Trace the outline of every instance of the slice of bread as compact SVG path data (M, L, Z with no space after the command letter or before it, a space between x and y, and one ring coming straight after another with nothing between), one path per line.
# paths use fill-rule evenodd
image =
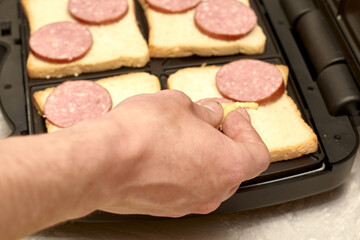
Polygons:
M125 99L134 95L145 93L153 93L157 92L161 90L159 79L155 76L148 73L140 72L135 73L131 73L123 75L111 77L100 79L94 82L99 84L108 90L111 96L112 100L112 107L115 107L119 103ZM35 92L33 96L33 101L40 115L44 115L43 111L46 100L50 93L53 91L54 87L48 88ZM60 129L49 122L46 121L46 127L48 132L52 132Z
M119 68L123 66L132 67L144 67L149 60L149 51L146 42L141 33L136 21L134 0L128 0L129 9L127 14L120 20L114 23L102 25L85 25L91 31L93 38L93 45L89 52L82 59L69 63L52 63L41 60L34 56L30 51L27 62L27 70L30 78L58 78L71 75L77 76L82 73L102 71ZM21 0L22 5L29 22L30 28L30 34L33 33L41 27L54 22L65 21L70 21L77 22L70 14L67 7L68 0Z
M268 148L270 152L272 162L296 158L316 151L318 147L317 137L311 128L305 122L302 118L300 113L296 105L286 92L276 101L259 106L257 110L247 109L250 116L252 124ZM217 89L215 80L216 74L220 67L218 66L204 66L202 67L188 68L180 70L170 76L168 80L168 88L182 91L190 97L194 101L206 98L216 98L223 97ZM288 67L281 65L276 65L282 73L285 83L287 83L288 73Z
M246 36L237 40L228 41L212 38L200 32L195 25L194 20L195 8L183 13L169 14L156 11L152 9L147 5L145 0L138 0L141 4L145 12L149 27L149 48L151 57L160 57L164 58L171 57L184 57L193 55L206 56L213 56L232 55L240 53L245 54L260 54L264 52L265 48L266 37L260 26L256 25L254 29ZM248 0L238 0L248 6L250 5Z

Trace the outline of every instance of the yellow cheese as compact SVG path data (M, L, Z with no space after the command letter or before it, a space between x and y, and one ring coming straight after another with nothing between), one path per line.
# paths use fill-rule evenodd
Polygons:
M227 115L231 112L237 109L242 108L248 108L256 110L258 109L258 104L254 102L237 102L233 103L221 103L221 104L223 108L224 114L223 112L223 117L222 122L223 122Z

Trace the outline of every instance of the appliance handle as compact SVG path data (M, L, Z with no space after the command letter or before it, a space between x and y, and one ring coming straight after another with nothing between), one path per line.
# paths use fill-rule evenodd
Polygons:
M3 93L8 87L9 89L9 85L3 85L2 82L2 77L1 70L4 68L5 62L8 56L9 52L9 46L3 42L1 40L0 42L0 92L0 138L3 138L8 136L12 134L14 127L13 123L11 121L5 111L2 103Z
M24 82L22 67L22 49L21 44L15 42L10 38L0 38L0 104L2 116L0 121L5 123L9 129L10 135L19 135L28 133L26 102Z

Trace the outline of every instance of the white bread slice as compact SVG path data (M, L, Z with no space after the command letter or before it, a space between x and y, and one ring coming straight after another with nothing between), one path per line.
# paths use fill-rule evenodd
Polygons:
M159 12L152 9L147 5L145 0L138 0L143 7L149 26L149 48L151 57L161 57L165 58L170 57L184 57L193 55L206 56L213 56L232 55L240 53L245 54L260 54L264 52L265 48L266 37L260 26L257 25L248 35L240 39L229 41L216 39L208 36L200 32L195 25L194 20L195 9L192 9L184 13L168 14ZM237 0L248 6L250 5L248 0Z
M318 146L317 138L314 132L305 122L301 117L300 113L292 99L285 93L276 101L259 106L257 110L247 109L250 116L252 124L270 151L271 160L272 162L296 158L316 151ZM223 97L217 89L215 80L216 74L220 67L218 66L204 66L202 67L188 68L180 70L170 76L168 80L168 88L182 91L190 97L194 101L206 98L219 97ZM276 65L282 73L285 83L287 83L288 71L288 67L281 65Z
M123 66L134 67L144 67L149 60L149 53L147 44L138 27L135 14L135 9L134 0L128 0L129 9L127 14L120 20L114 23L102 25L89 25L83 24L91 31L93 38L93 46L84 58L78 60L70 63L51 63L40 59L36 57L30 52L27 62L28 75L32 78L45 78L62 77L72 75L76 76L82 73L102 71L119 68ZM68 0L21 0L22 5L29 22L30 28L30 33L33 33L41 27L54 22L63 21L70 21L77 22L70 14L67 7Z
M138 72L136 73L132 73L100 79L95 82L107 89L111 96L112 100L112 107L114 107L119 103L127 98L137 94L146 93L153 93L157 92L161 90L159 79L155 76L148 73L142 72ZM50 93L53 91L54 87L48 88L38 91L33 94L33 100L36 107L40 115L44 115L43 111L46 100ZM47 132L52 132L60 129L46 120Z

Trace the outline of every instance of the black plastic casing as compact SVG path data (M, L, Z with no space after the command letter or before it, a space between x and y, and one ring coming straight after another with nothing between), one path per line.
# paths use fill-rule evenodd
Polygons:
M38 115L31 96L36 91L57 85L66 80L86 79L95 80L104 77L138 71L150 72L160 78L162 89L166 88L169 75L184 67L207 65L222 65L231 61L244 58L253 58L289 66L290 73L287 91L297 105L303 117L317 135L319 142L319 151L293 160L274 163L266 171L256 178L242 183L235 195L223 203L216 212L234 212L267 206L302 198L333 189L343 183L350 172L358 145L358 136L356 120L358 119L359 87L356 78L360 68L357 60L356 40L351 44L347 39L346 24L337 19L338 7L329 0L254 0L250 2L258 17L258 22L267 37L265 54L249 56L241 55L214 57L196 57L161 59L152 59L145 67L137 69L127 68L58 79L29 79L26 73L26 61L29 50L27 43L29 36L28 23L21 9L19 0L3 0L0 4L0 94L3 111L8 118L12 129L12 135L45 133L44 119ZM125 219L122 216L99 211L79 221L100 221ZM141 31L147 40L148 30L145 17L138 3L137 5L137 17Z

